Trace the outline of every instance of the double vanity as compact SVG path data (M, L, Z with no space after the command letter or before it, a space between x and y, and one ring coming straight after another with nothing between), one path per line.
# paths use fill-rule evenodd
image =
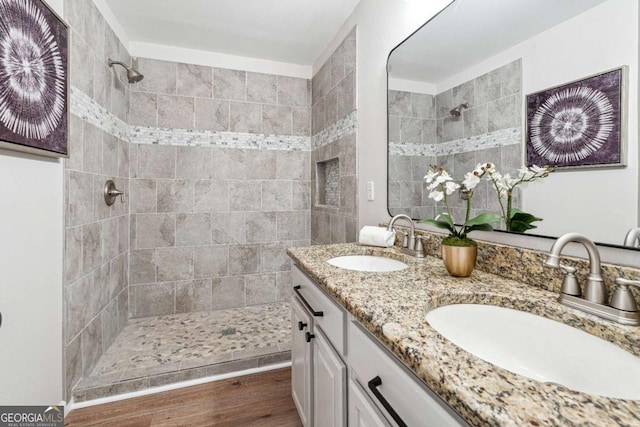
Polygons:
M477 269L468 279L450 277L439 258L430 256L420 259L405 255L397 248L374 248L351 244L291 248L288 252L296 264L293 270L293 310L292 379L293 397L305 426L366 426L549 425L640 426L640 327L620 325L560 304L557 290L515 280L510 274L490 274L491 268ZM502 270L539 268L547 274L549 269L528 265L527 260L545 256L539 253L521 255L521 265L502 266ZM486 254L507 253L508 246L487 249ZM561 276L553 276L554 289L560 287Z

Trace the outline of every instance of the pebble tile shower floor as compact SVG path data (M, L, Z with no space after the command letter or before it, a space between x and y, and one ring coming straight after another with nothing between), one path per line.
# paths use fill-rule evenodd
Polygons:
M76 402L90 400L203 377L290 361L291 334L290 329L290 308L288 304L279 303L222 310L131 319L99 360L92 372L77 385L73 393Z

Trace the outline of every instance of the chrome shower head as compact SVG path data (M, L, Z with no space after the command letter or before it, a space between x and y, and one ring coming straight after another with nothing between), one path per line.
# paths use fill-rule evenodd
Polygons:
M451 110L450 109L450 114L455 117L459 117L460 116L463 109L465 109L469 108L469 104L467 103L463 103L459 105Z
M109 58L108 61L109 67L113 67L114 63L120 65L127 71L127 78L129 83L137 83L141 81L145 76L133 68L128 66L124 63L119 61L114 61Z

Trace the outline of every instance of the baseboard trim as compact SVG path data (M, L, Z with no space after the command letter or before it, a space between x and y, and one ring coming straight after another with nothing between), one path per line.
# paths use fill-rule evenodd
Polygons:
M291 361L233 372L211 376L175 383L165 385L123 394L97 399L80 402L76 402L72 399L65 411L65 417L73 410L135 398L163 392L227 379L280 369L286 368L291 366Z

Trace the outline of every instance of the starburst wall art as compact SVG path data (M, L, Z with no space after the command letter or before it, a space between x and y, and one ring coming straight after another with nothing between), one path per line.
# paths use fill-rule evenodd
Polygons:
M67 134L68 124L68 26L42 0L0 0L0 148L22 151L65 158L68 154Z
M622 67L539 92L527 95L527 138L526 142L527 158L527 165L546 165L557 168L614 167L626 166L626 128L627 66Z

